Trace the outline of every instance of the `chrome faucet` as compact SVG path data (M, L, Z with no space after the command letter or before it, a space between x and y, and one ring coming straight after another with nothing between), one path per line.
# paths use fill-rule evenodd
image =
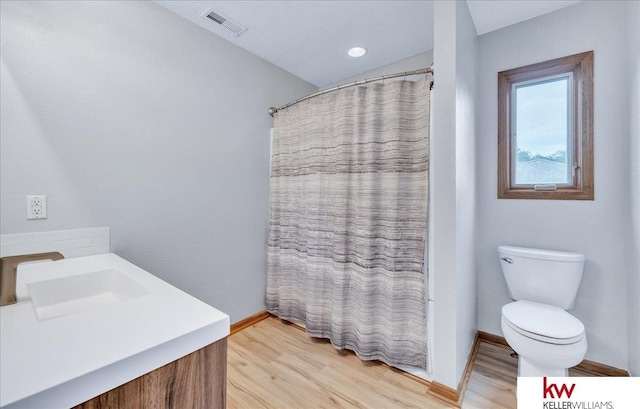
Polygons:
M64 259L64 256L58 252L51 252L45 253L23 255L6 257L0 258L0 307L13 304L17 302L16 292L17 276L17 269L19 264L26 262L50 260L54 261Z

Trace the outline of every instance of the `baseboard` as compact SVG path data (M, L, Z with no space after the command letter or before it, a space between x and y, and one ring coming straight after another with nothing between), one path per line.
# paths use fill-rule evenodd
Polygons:
M381 365L385 365L386 366L394 372L399 374L418 383L420 383L428 388L431 386L432 382L428 380L395 367L391 366L379 361L374 361Z
M230 325L230 336L257 323L269 317L271 315L266 311L261 311L251 316Z
M463 399L465 395L468 383L470 379L472 370L476 359L480 343L479 334L476 333L471 350L469 354L465 368L457 390L436 382L432 382L427 392L428 394L456 407L461 407Z
M500 336L481 331L478 331L478 336L479 340L485 342L493 344L511 349L505 339L505 338Z
M620 377L630 377L630 373L628 371L610 366L605 364L587 360L583 360L580 364L578 364L575 368L580 370L597 376Z
M306 333L306 329L304 325L302 323L298 323L280 318L274 315L274 317L278 318L284 325L288 325L293 327L298 330L302 331Z
M476 333L471 350L468 357L466 365L464 370L463 375L458 388L458 394L460 403L466 392L466 390L471 374L478 352L480 342L478 333Z
M427 391L427 394L436 398L455 407L460 408L461 406L461 402L460 396L457 390L444 385L437 382L433 381Z
M596 376L611 377L629 377L630 375L628 371L600 363L588 360L583 360L582 362L574 367L573 368ZM506 341L504 337L488 333L482 331L478 331L478 336L481 341L490 343L511 349Z

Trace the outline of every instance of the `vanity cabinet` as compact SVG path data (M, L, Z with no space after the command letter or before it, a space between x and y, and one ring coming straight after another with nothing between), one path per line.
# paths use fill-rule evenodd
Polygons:
M118 387L83 403L75 407L75 409L131 409L135 408L172 409L179 408L202 409L224 409L226 405L226 375L227 353L227 337L220 340Z

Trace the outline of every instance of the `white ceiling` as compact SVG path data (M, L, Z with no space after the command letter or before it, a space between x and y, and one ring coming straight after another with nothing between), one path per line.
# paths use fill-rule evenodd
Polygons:
M523 21L575 4L580 2L580 0L564 1L566 0L536 0L532 1L518 0L509 1L501 0L467 0L468 7L473 19L477 34L480 35Z
M433 3L429 1L155 1L160 5L309 82L319 87L336 82L345 78L433 49ZM211 7L219 15L236 21L249 28L237 38L212 21L200 16ZM348 57L347 50L354 46L362 46L368 49L368 54L359 58Z
M406 1L395 0L389 1L239 1L205 0L197 1L155 0L156 3L225 39L309 82L320 87L433 49L433 1L424 0ZM557 0L499 1L468 0L469 9L478 33L483 34L579 2ZM234 20L249 28L240 37L236 37L212 21L201 16L209 9L228 19ZM368 49L368 53L359 59L347 56L347 50L354 46L362 46Z

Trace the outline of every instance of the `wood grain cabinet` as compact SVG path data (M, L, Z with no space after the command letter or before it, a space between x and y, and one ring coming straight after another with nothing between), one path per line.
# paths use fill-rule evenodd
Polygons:
M218 341L116 388L83 403L75 407L75 409L144 409L148 408L157 409L174 409L179 408L202 409L225 409L226 403L227 337Z

